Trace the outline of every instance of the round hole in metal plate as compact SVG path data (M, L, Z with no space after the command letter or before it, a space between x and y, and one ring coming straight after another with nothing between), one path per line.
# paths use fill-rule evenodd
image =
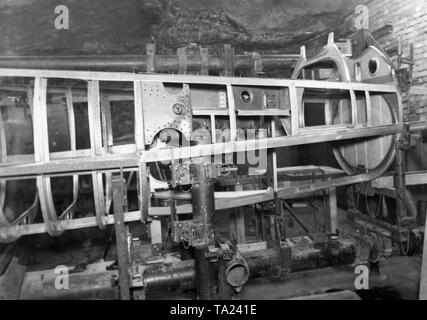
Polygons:
M368 65L369 72L372 74L376 73L376 72L378 68L378 61L375 59L370 59Z

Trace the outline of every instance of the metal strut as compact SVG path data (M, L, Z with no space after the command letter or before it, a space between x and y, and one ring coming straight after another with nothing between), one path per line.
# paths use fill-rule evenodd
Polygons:
M215 204L213 183L208 179L206 168L202 162L191 164L193 178L195 182L192 191L193 220L195 224L200 225L199 244L195 244L195 260L196 282L197 292L199 300L213 300L218 299L218 268L217 264L210 261L208 257L209 247L215 244L215 240L213 222L213 218L215 211Z

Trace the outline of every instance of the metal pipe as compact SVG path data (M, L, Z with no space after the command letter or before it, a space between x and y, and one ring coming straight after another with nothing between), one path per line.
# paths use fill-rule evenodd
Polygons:
M195 267L194 260L184 260L186 261L181 261L177 264L156 266L147 270L144 274L144 286L146 294L152 294L158 291L171 291L191 289L195 287Z
M249 266L247 262L239 252L237 252L233 260L228 262L226 265L225 273L225 277L229 285L233 287L241 287L248 281L249 277Z
M196 245L194 249L195 255L195 261L196 283L197 292L199 300L214 300L218 299L218 269L217 264L211 262L207 256L209 246L214 245L214 238L213 219L215 212L215 207L214 190L213 183L209 180L202 158L198 162L192 164L191 169L192 176L195 182L193 185L192 194L193 222L197 225L201 225L201 230L198 236L201 245Z
M266 276L278 276L284 272L295 272L326 267L332 265L339 265L350 264L354 261L355 255L355 249L354 244L350 241L339 240L326 243L320 246L312 247L308 246L299 248L294 247L292 256L284 254L284 250L279 248L270 248L265 250L261 250L246 252L240 252L241 258L244 259L248 269L248 279L253 279ZM160 267L154 271L148 271L144 275L144 280L148 292L152 291L156 289L161 290L166 289L167 291L196 288L200 284L196 272L197 265L195 260L178 261L172 266L164 267Z
M82 70L94 70L99 71L104 70L130 72L147 72L147 55L77 55L75 56L6 56L0 57L0 68L44 69ZM274 54L272 55L261 55L260 58L264 68L273 67L277 68L289 66L299 59L299 54ZM156 72L165 73L178 73L179 69L179 59L177 55L155 55L155 68ZM235 65L235 69L239 70L250 69L254 63L252 57L249 53L248 55L237 55L234 57ZM225 57L209 56L209 71L218 73L224 70L225 66ZM187 58L187 71L200 71L202 67L202 61L200 55L189 55Z
M54 284L57 275L51 270L31 272L27 274L20 297L22 299L91 299L95 298L118 299L118 288L111 279L117 279L118 271L106 271L105 268L109 263L102 266L92 267L81 273L70 273L70 283L77 284L68 290L56 290ZM290 271L294 272L341 264L349 264L354 261L355 251L353 243L346 241L338 241L336 246L325 245L321 249L309 248L294 249L295 253L290 256L291 262L285 259L282 251L278 248L273 248L241 253L243 258L247 261L250 273L248 278L252 279L262 276L273 275L277 276L284 271L284 264L290 265ZM144 272L144 285L148 298L157 293L169 293L192 289L196 287L195 259L154 265Z

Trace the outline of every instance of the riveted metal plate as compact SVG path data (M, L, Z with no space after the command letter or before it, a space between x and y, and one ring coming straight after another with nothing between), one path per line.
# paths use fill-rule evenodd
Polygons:
M163 84L164 83L154 82L143 83L143 109L145 130L146 144L151 144L155 136L161 131L168 128L176 129L182 133L187 140L189 140L192 130L192 117L190 95L189 86L184 84L181 92L175 95L168 93Z

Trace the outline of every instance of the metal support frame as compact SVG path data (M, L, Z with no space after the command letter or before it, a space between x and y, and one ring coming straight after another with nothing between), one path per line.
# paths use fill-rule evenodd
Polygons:
M124 74L95 72L0 69L0 76L31 77L38 79L35 83L34 105L44 105L43 82L50 78L76 79L89 81L88 93L89 111L93 128L102 128L102 119L108 120L108 102L101 98L99 91L99 81L134 82L135 118L135 145L110 146L110 140L102 139L101 131L91 130L92 144L90 150L75 150L59 153L46 151L45 162L34 162L29 159L18 161L12 157L7 157L7 162L0 165L0 177L2 181L26 178L46 179L52 177L92 174L94 178L95 200L97 204L97 217L95 225L103 227L114 222L113 217L108 214L110 201L109 175L122 169L127 172L139 172L138 178L144 182L140 184L140 211L125 213L126 221L142 220L148 223L149 217L169 215L168 208L150 207L149 180L146 169L148 164L153 162L191 158L202 156L228 154L242 150L250 151L264 149L272 149L303 144L399 134L404 126L400 123L381 126L369 125L361 125L346 127L325 126L312 131L302 132L298 122L301 105L301 94L304 89L333 89L370 92L399 95L395 85L376 85L361 83L344 83L317 81L238 78L229 78L183 75ZM163 82L192 85L202 85L223 86L227 97L226 105L213 110L192 109L193 116L207 114L214 123L217 116L228 116L231 134L231 141L221 143L155 150L146 150L145 132L144 128L149 119L144 119L143 106L143 83ZM275 130L271 137L255 140L236 141L237 122L239 116L233 92L240 86L277 87L289 90L291 115L290 136L274 136ZM275 190L258 190L256 194L243 195L233 199L215 200L217 208L229 208L269 201L274 197L274 192L281 198L289 198L320 190L376 179L382 172L376 172L340 178L300 186L296 188L280 188L274 183ZM44 232L55 228L58 232L63 230L94 226L93 217L88 218L56 221L45 220L51 225L6 226L2 225L2 234L28 234ZM191 205L177 205L177 214L191 212ZM277 109L277 116L283 117L282 110ZM419 122L416 127L427 126Z

